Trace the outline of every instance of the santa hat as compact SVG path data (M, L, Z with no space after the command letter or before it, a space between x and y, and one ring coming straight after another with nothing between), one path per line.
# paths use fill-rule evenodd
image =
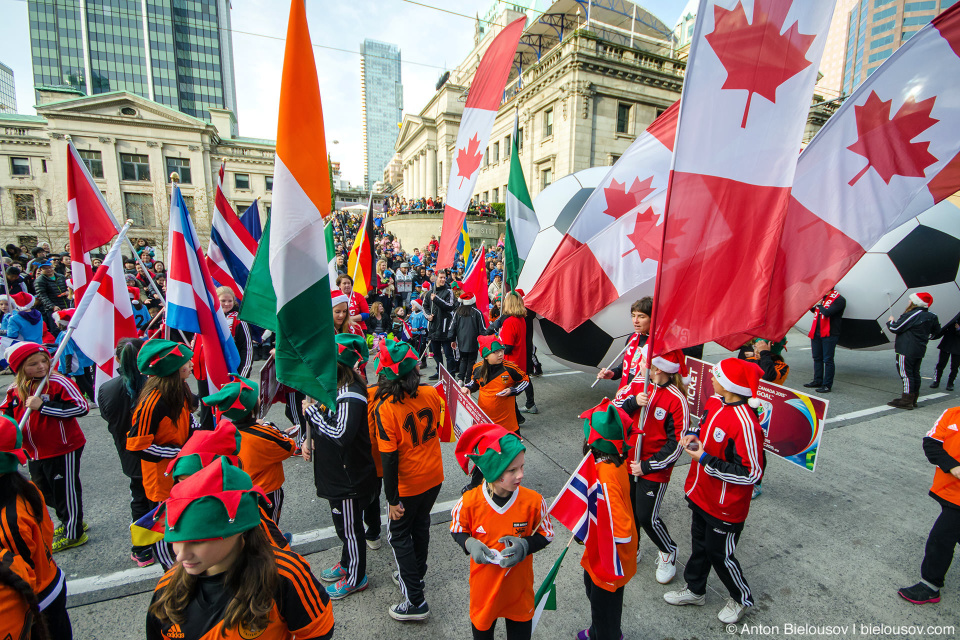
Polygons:
M425 291L429 291L431 287L430 282L428 281L424 281L422 285L423 290Z
M141 290L137 287L127 287L128 294L132 300L139 301L141 296Z
M525 297L525 293L523 289L519 288L515 288L517 289L514 289L514 292L522 298Z
M349 304L349 300L348 296L338 289L333 289L335 290L331 290L331 302L333 307L334 307L340 304Z
M423 306L422 307L423 303L420 298L412 300L411 305L413 309L417 309L422 310Z
M221 456L226 456L228 461L235 466L240 466L239 455L241 443L241 436L234 423L227 419L221 419L213 431L197 430L188 439L177 455L169 463L165 474L174 478L193 475Z
M467 428L456 443L455 456L462 469L467 473L471 473L470 462L479 468L487 482L496 482L519 454L526 449L518 435L508 431L500 425L479 423Z
M59 311L52 314L54 319L57 323L61 323L68 324L71 320L76 310L72 308L67 309L63 309Z
M459 297L461 303L468 306L476 304L476 297L474 293L470 292L462 292Z
M933 300L933 296L926 292L911 293L908 299L916 306L926 308L932 306Z
M27 292L19 292L11 296L19 310L25 311L33 308L35 303L35 297Z
M727 391L750 398L748 404L752 407L756 408L760 406L760 401L756 396L759 382L763 374L763 370L756 364L736 358L727 358L714 366L712 372L718 383Z
M49 351L41 345L33 342L19 342L7 348L4 356L13 372L16 373L23 362L31 356L40 352L46 353L49 357Z
M675 350L653 358L651 364L666 373L671 374L681 373L680 374L684 384L688 384L690 379L688 373L685 354L679 350Z

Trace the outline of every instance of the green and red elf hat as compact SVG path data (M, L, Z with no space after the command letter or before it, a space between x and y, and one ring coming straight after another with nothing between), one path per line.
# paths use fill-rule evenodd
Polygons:
M500 337L496 334L486 336L478 336L478 343L481 350L481 357L486 357L495 352L505 348Z
M629 415L612 403L610 399L605 398L600 404L582 413L579 417L584 419L584 436L589 446L601 452L617 456L625 456L630 447L626 441L626 428L631 422Z
M245 532L260 525L261 517L257 496L266 497L260 487L253 485L250 475L221 458L173 487L168 498L161 507L165 514L165 526L164 539L168 542L180 542L221 539Z
M374 362L376 373L384 375L387 379L396 380L404 377L416 367L419 361L419 356L413 348L408 344L387 339L380 342L378 355Z
M478 423L468 428L458 440L455 450L455 457L465 473L472 473L470 463L476 464L487 482L496 482L513 461L525 448L520 438L499 425Z
M220 457L225 457L233 466L240 466L238 455L241 443L240 435L234 424L228 420L221 419L213 431L198 430L191 435L178 454L169 463L165 474L174 478L193 475Z
M248 417L255 409L259 398L259 385L251 380L231 373L231 382L226 384L217 392L202 398L201 402L214 409L217 416L230 420L241 420Z
M27 464L27 453L22 447L22 434L16 422L5 415L0 414L0 474L14 473L18 471L18 466Z
M138 367L143 374L164 377L176 372L193 357L193 351L183 344L159 338L155 338L147 341L140 350L137 360Z
M369 350L364 336L354 334L342 333L335 336L338 350L337 357L337 361L348 367L353 368L359 363L366 364L369 359Z

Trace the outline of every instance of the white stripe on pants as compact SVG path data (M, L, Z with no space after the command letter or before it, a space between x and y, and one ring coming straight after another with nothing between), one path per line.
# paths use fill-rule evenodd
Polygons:
M905 356L901 355L897 355L898 373L902 379L903 387L903 394L910 394L909 381L906 370L905 365Z

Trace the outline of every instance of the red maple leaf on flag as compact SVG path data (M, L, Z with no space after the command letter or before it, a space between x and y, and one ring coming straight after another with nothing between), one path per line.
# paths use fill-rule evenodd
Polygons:
M641 260L651 259L659 260L663 226L657 226L657 218L653 211L652 207L648 207L645 212L638 212L633 233L626 235L635 246L620 256L625 257L632 252L636 251Z
M469 179L479 166L482 160L483 154L478 151L479 143L478 134L475 134L468 142L466 149L458 149L457 158L458 174L461 178L460 186L462 187L463 179Z
M782 34L783 24L793 3L782 0L756 0L754 4L753 21L748 23L741 0L735 9L730 10L715 5L715 29L705 37L728 74L721 89L748 90L748 95L740 128L745 128L753 93L758 93L772 103L776 103L776 92L779 86L812 64L806 57L806 53L817 36L800 33L796 22Z
M872 166L887 185L894 175L914 177L924 177L925 169L937 161L936 157L928 152L929 142L910 142L919 134L939 121L930 117L936 97L932 97L918 103L912 96L906 100L893 118L889 118L892 100L882 101L874 90L863 105L854 107L858 134L858 141L846 148L866 158L867 164L848 184L853 186Z
M641 182L639 178L635 178L632 186L627 189L626 182L621 183L613 178L609 187L604 187L604 195L607 204L607 208L604 213L618 219L632 211L649 195L655 191L652 185L653 176L650 177Z

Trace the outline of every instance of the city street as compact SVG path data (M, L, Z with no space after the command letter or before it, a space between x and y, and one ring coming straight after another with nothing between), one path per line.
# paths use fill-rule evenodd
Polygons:
M896 588L917 582L925 538L940 508L926 495L934 471L922 453L921 438L956 395L924 390L919 409L908 413L887 408L884 403L900 393L892 351L858 352L838 351L838 371L816 473L806 472L769 454L763 495L755 500L737 551L758 606L734 630L745 637L812 637L816 635L907 637L955 635L938 627L956 624L960 573L950 572L940 604L917 607L897 597ZM56 556L69 578L70 613L77 639L101 640L141 637L146 608L160 569L133 569L129 556L127 489L106 427L95 410L81 422L88 439L82 466L85 511L91 543ZM449 511L466 479L453 460L453 444L443 445L446 479L434 515L427 589L432 618L423 625L397 623L387 617L386 608L400 599L390 576L394 564L388 544L369 554L370 589L334 603L338 638L469 638L467 558L448 535ZM683 586L682 567L689 552L689 512L681 495L686 466L676 470L661 514L680 546L678 577L667 587L654 581L656 548L641 534L642 559L637 574L626 590L623 624L626 638L711 638L728 632L715 617L728 595L712 575L706 607L673 608L662 601L662 593ZM552 499L581 458L582 430L576 415L615 390L607 381L590 390L590 376L551 364L542 378L534 379L540 415L529 416L522 430L528 446L525 485ZM298 458L287 461L286 497L280 528L294 533L294 548L307 556L316 573L340 555L326 502L315 497L310 467ZM590 615L582 593L581 548L574 542L558 577L558 611L545 613L535 636L569 638L586 625ZM810 379L812 367L807 339L793 331L786 358L792 369L787 386L798 387ZM534 557L537 585L570 537L559 525L554 543ZM923 371L929 377L936 351L929 349ZM715 361L726 354L713 345L705 359ZM284 425L282 411L276 406L269 417Z

